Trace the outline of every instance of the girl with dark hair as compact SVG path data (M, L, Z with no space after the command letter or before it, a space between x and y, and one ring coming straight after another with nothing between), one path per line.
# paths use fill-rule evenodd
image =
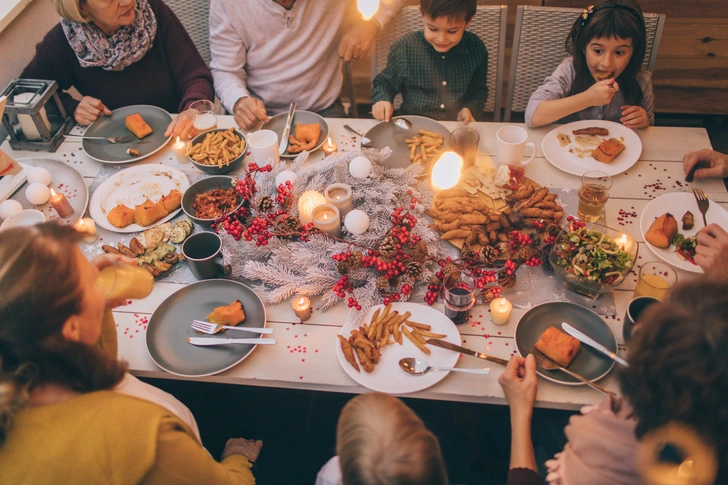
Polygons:
M646 37L643 13L639 5L635 0L599 0L585 10L576 20L566 40L566 49L570 54L531 96L526 111L526 124L531 127L540 126L555 122L566 123L581 120L607 120L621 123L630 128L644 128L654 124L653 95L650 73L642 68L646 47Z

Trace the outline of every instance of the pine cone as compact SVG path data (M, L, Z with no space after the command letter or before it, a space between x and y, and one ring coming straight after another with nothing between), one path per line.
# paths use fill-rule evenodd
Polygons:
M523 246L517 250L512 256L513 260L514 259L525 261L530 259L533 257L538 255L539 251L535 248L531 246Z
M260 212L270 212L274 207L274 203L272 198L267 196L265 196L258 201L257 207Z
M396 247L396 243L391 236L386 236L377 249L381 256L390 257L394 256L397 250Z
M432 276L430 279L429 284L432 285L439 285L443 282L436 276Z
M378 258L380 260L384 263L389 263L393 262L394 258L393 257L385 256L380 255Z
M379 277L376 281L376 285L379 290L387 290L389 287L389 281L387 278L383 277Z
M501 241L497 243L496 242L495 247L498 251L498 260L504 260L511 259L511 255L509 243L504 241Z
M362 266L362 262L363 254L358 251L354 251L348 260L350 270L354 271L360 269Z
M340 261L337 265L337 270L340 274L344 275L348 274L349 270L349 265L347 261Z
M488 289L483 292L482 295L484 303L487 304L491 303L496 297L495 293L492 289Z
M237 177L233 177L231 180L231 185L233 188L237 187L237 186L240 181L241 180Z
M479 260L483 263L487 265L493 264L498 257L499 251L495 247L487 245L489 246L483 246L477 255Z
M406 274L410 279L415 280L419 279L421 277L423 270L422 266L419 262L411 261L406 265Z
M443 267L442 271L445 276L446 277L451 274L455 272L459 271L456 265L452 263L448 263Z
M302 228L300 221L294 217L289 215L283 219L282 224L285 230L289 232L299 232Z
M472 258L476 257L476 253L475 252L470 245L466 242L464 242L461 250L461 254L462 258Z
M423 241L421 240L417 242L416 248L417 250L427 256L429 255L427 244Z
M398 277L394 277L388 280L388 282L389 286L392 288L398 288L400 284L400 281Z

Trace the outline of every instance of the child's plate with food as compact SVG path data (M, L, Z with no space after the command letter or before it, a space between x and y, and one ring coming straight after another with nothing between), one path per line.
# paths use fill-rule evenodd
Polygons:
M602 317L590 310L574 303L561 301L544 303L533 307L523 314L517 324L515 332L516 345L520 354L525 357L534 346L548 356L570 370L592 381L603 378L612 368L615 362L609 357L563 332L561 325L564 321L613 352L617 352L617 343L615 335ZM546 370L538 366L537 373L543 377L554 382L567 385L583 385L584 383L560 370Z
M157 152L164 147L171 137L164 136L166 130L172 119L171 115L163 109L155 106L147 105L133 105L114 110L110 116L102 115L86 129L84 136L92 137L128 137L128 141L114 144L106 140L83 139L82 144L84 150L89 157L102 163L121 164L131 163L144 159Z
M116 173L100 184L93 193L89 205L89 213L95 222L100 226L112 232L125 233L139 232L172 219L181 210L181 200L184 193L190 185L189 178L180 170L162 165L156 164L131 167Z
M344 371L359 384L375 391L393 394L401 394L415 392L428 388L442 380L450 372L444 371L431 371L421 375L410 374L400 368L399 361L403 358L413 357L434 367L455 367L459 357L458 353L424 344L427 338L438 338L457 345L461 345L461 337L458 329L450 319L441 312L421 304L405 302L386 306L380 305L371 308L358 323L348 323L342 327L335 343L337 357Z
M440 153L448 149L450 145L450 131L444 126L435 120L425 117L413 115L401 116L412 123L411 129L405 129L398 126L393 122L379 122L366 132L365 136L372 142L364 148L382 149L389 146L392 150L392 154L383 164L389 168L405 168L416 162L422 162L428 167L438 158Z
M235 281L222 279L211 279L191 284L172 294L155 310L148 323L146 334L147 349L152 360L162 369L176 375L191 377L207 376L219 373L236 365L249 356L257 345L239 344L208 346L195 346L187 342L187 338L258 338L267 336L233 330L229 330L213 335L203 335L191 328L192 320L211 321L216 319L216 314L223 313L234 321L243 320L235 325L241 327L266 327L266 313L265 306L255 292L248 287ZM234 306L234 312L227 309Z
M642 149L642 143L635 131L621 124L609 121L597 120L585 120L558 126L546 135L542 142L542 150L544 155L550 163L561 170L574 175L581 176L586 172L592 170L598 170L613 176L621 173L632 167L639 159Z
M284 154L280 155L282 158L291 159L295 158L303 151L313 152L320 149L327 139L330 133L328 125L324 118L317 114L309 111L297 110L294 114L290 129L288 148ZM269 121L263 124L261 129L266 130L271 130L277 134L279 143L286 124L288 113L287 111L270 117Z
M676 192L662 195L652 200L643 210L640 221L640 229L642 237L649 249L662 260L674 267L696 273L703 273L702 269L694 263L695 249L697 245L695 238L696 234L704 227L703 218L698 208L696 199L692 193ZM728 231L728 211L716 203L712 201L706 215L707 224L714 223Z

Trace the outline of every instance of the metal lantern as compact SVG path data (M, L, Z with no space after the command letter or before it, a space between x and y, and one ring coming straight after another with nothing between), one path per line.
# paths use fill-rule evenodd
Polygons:
M72 117L67 115L57 93L58 86L56 82L52 80L15 79L10 83L1 95L7 96L7 102L2 119L3 124L10 137L9 143L12 148L16 150L45 151L54 152L62 142L65 134L70 130L74 123Z

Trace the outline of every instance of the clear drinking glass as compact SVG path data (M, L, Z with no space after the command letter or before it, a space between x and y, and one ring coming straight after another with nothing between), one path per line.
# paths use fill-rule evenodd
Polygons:
M193 126L198 134L202 132L218 128L217 127L217 116L214 111L214 102L207 100L199 100L194 102L190 105L190 109L197 111L193 120Z
M443 286L443 297L446 316L452 320L457 325L461 325L465 323L470 312L475 303L475 292L476 288L474 283L473 278L461 272L451 274L451 275L445 279Z
M579 192L579 198L577 211L580 219L587 222L595 222L599 220L602 214L605 205L609 197L609 193L612 185L612 178L606 173L599 171L588 171L582 177L582 183Z
M143 268L135 265L113 260L112 264L102 269L97 278L97 283L103 290L107 300L112 301L120 300L141 299L146 298L152 291L154 284L154 278L150 272Z
M637 283L634 294L634 298L645 296L650 296L663 301L666 299L671 288L677 284L678 278L677 274L673 268L667 264L659 262L646 262L640 268Z
M453 131L450 136L450 140L451 148L463 158L463 168L467 167L474 166L478 150L480 135L476 130L469 128L460 128Z

